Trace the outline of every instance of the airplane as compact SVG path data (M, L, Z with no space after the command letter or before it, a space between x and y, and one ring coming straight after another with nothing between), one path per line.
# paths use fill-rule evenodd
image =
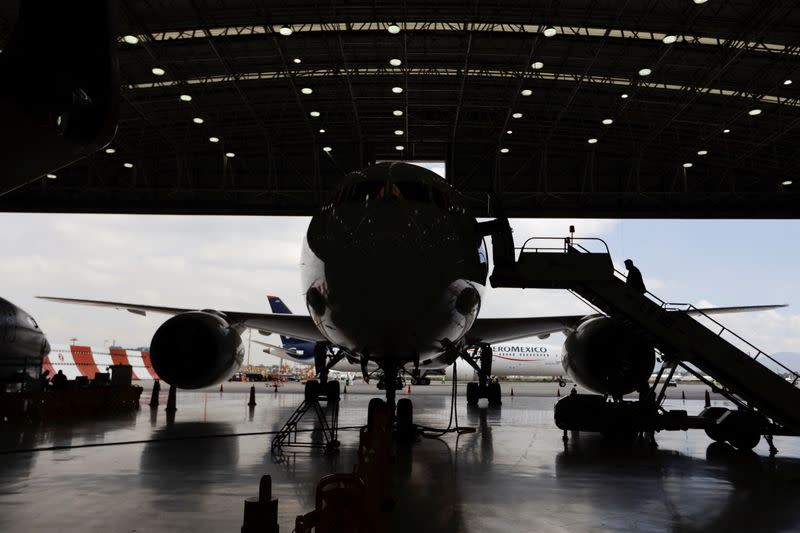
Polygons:
M244 355L242 333L248 328L314 342L314 365L320 380L305 385L311 393L339 385L326 379L329 371L343 359L357 361L367 381L371 364L379 368L388 411L394 414L396 391L402 387L402 372L417 377L421 371L447 368L460 357L478 373L478 383L467 388L468 403L485 396L494 405L501 403L500 383L492 381L492 346L523 338L565 332L564 363L579 384L598 393L618 398L637 390L650 376L655 366L655 347L608 316L586 314L516 318L483 318L478 316L490 269L485 237L492 237L494 270L512 267L516 256L510 226L504 216L480 223L467 212L465 199L446 181L430 170L402 162L382 162L349 174L311 220L303 242L300 271L308 315L267 314L56 297L42 297L57 302L116 308L142 315L151 312L173 315L157 329L150 345L153 368L163 380L179 388L194 389L220 383L241 366ZM706 314L773 309L776 305L705 309ZM403 409L403 416L410 416L410 409Z
M26 392L38 389L42 362L50 351L50 346L46 336L32 316L6 299L0 298L0 392Z
M562 365L561 346L527 343L525 344L501 344L493 346L493 354L492 373L493 377L519 376L524 377L549 377L558 378L560 386L566 386L564 378L565 370ZM281 335L281 346L256 340L252 341L265 347L263 351L268 354L300 364L313 364L314 343ZM411 376L410 381L411 385L430 385L432 375L451 376L450 369L437 369L428 371L422 371L419 376ZM344 358L332 367L332 371L356 373L361 371L360 363ZM272 312L280 314L292 314L287 305L277 296L268 295L267 298ZM457 380L466 381L474 378L475 374L473 367L463 365L457 368Z
M90 346L71 344L53 344L49 354L44 357L41 366L43 370L49 370L52 378L60 369L69 380L81 377L94 379L97 372L105 372L108 367L115 365L127 365L132 367L132 380L145 381L159 379L152 367L149 354L146 350L132 350L116 347L97 348Z

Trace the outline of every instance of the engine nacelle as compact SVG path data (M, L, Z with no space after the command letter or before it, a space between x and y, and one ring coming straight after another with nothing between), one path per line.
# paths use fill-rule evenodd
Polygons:
M618 397L637 391L642 384L647 382L655 366L655 352L654 347L620 324L607 317L591 317L583 321L566 339L563 347L562 362L565 372L582 386L596 393Z
M241 366L244 356L244 346L239 332L229 324L222 315L207 311L194 311L176 315L162 324L155 333L151 342L150 353L153 368L160 378L170 384L183 389L195 389L216 384L228 378Z

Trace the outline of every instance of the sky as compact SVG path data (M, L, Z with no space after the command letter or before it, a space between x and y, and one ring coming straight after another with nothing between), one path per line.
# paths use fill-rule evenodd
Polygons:
M80 343L100 347L113 343L127 347L148 346L153 333L166 317L155 314L142 317L122 311L61 304L34 299L35 294L238 311L268 312L266 294L280 295L295 313L306 314L298 266L302 241L309 219L304 217L239 217L30 214L0 214L4 259L0 264L0 295L33 314L53 344L67 343L73 337ZM630 257L641 268L647 287L664 300L707 305L791 304L785 309L752 314L723 316L720 320L766 352L800 352L800 285L796 273L799 258L800 221L605 220L557 219L512 220L517 246L530 236L565 236L570 224L576 225L576 236L604 238L617 266ZM591 311L568 292L557 290L486 289L481 317L544 316ZM253 363L274 363L253 344L249 355ZM553 344L564 340L554 335Z

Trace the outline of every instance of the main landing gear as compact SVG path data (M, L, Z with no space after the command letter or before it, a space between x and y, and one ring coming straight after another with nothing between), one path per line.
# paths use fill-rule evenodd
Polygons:
M491 377L493 355L491 346L487 345L481 345L478 351L478 357L480 361L480 365L476 364L474 357L465 351L460 354L463 359L467 361L477 372L479 381L477 383L473 382L468 383L466 391L468 405L473 406L477 405L480 398L486 398L491 406L498 406L502 405L502 401L501 397L502 393L500 384L497 380L493 380Z

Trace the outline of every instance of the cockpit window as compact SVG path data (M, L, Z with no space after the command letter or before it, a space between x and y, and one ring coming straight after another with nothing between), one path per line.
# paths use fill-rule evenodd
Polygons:
M428 184L420 182L410 182L400 181L395 183L396 188L399 190L400 197L408 201L426 203L431 201L430 187Z
M340 198L340 203L365 203L379 197L386 183L382 181L363 181L355 184L351 187L343 192Z

